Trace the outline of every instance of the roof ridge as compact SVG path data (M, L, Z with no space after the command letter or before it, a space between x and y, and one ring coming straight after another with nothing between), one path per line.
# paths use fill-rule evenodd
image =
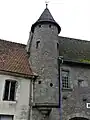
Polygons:
M1 41L7 42L20 45L27 46L24 44L15 42L7 40L1 39L0 40Z
M79 41L86 42L90 42L90 41L81 39L68 37L60 36L59 37L67 39L71 40L70 39Z

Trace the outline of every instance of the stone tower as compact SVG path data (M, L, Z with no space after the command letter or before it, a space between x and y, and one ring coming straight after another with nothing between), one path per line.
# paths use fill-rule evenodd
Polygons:
M52 107L52 108L56 106L56 107L58 106L59 98L59 88L58 71L58 67L57 60L59 51L58 48L59 47L58 40L58 34L60 33L61 29L59 25L56 22L52 16L48 8L46 7L45 9L38 20L32 25L29 39L28 44L28 50L30 53L30 60L33 71L39 75L36 82L35 81L34 94L34 100L35 104L39 105L43 105L43 106L47 105Z

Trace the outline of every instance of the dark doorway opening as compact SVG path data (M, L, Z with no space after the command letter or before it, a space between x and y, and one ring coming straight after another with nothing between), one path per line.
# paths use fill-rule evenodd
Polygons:
M81 117L75 117L73 118L69 119L71 120L89 120L89 119Z

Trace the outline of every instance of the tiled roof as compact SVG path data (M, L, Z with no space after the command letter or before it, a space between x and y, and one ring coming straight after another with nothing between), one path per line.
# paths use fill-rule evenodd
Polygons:
M20 74L22 74L26 76L30 76L33 75L32 71L30 67L28 58L28 54L27 54L25 49L26 45L16 43L3 40L0 40L0 71L10 72Z
M69 60L78 62L83 63L90 63L90 41L88 41L76 39L64 37L59 36L59 40L60 50L60 56L63 56L64 58L64 60Z
M58 28L58 33L60 33L61 29L58 23L55 21L48 8L46 8L41 15L37 21L33 24L31 29L33 33L33 31L34 29L37 24L46 23L51 23L55 24Z
M3 71L16 74L21 74L28 77L35 75L32 71L30 67L29 58L28 60L28 55L25 48L26 48L26 45L12 42L3 40L0 39L0 71ZM69 60L78 62L83 63L90 63L90 42L88 41L75 39L71 38L63 37L59 36L58 39L59 37L60 54L60 56L63 56L64 58L64 60Z

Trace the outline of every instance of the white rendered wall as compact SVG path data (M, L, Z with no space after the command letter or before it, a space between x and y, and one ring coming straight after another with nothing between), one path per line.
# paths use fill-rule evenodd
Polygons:
M6 75L0 75L0 114L3 115L14 115L14 120L19 120L21 119L26 120L28 116L29 99L29 95L30 87L29 89L30 85L30 79L20 78L22 77L17 77ZM16 101L3 101L4 88L5 84L5 80L8 80L6 79L15 80L18 82L18 83L16 91Z

